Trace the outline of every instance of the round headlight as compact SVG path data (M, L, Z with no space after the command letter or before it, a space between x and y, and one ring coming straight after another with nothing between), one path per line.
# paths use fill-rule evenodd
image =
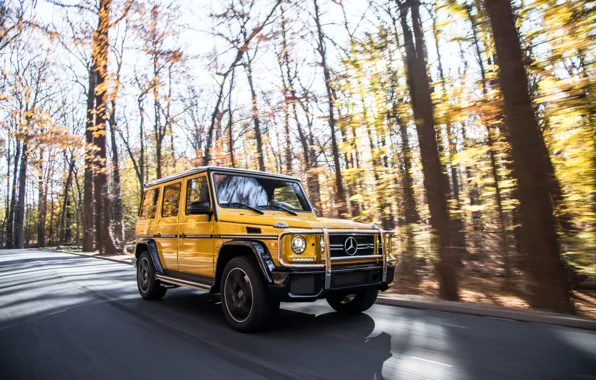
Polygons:
M292 240L291 244L293 252L297 254L301 254L305 251L306 247L306 241L304 237L300 235L296 235Z
M325 241L323 236L321 236L320 239L320 249L321 253L325 251Z

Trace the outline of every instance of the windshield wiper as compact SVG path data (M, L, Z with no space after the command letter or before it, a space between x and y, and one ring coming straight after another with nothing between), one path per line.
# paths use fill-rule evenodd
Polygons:
M222 202L224 203L220 203L220 205L225 206L234 206L249 209L253 211L262 215L265 213L263 211L243 203L237 202Z
M297 216L299 215L295 212L283 206L277 205L273 205L269 204L269 205L258 206L256 207L264 208L269 207L285 211L295 216Z

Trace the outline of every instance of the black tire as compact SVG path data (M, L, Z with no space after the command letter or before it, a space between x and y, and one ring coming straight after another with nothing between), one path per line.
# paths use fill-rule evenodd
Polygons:
M347 292L332 293L326 297L328 303L335 311L345 314L356 314L368 310L376 301L378 293L378 289L372 288L360 290L354 292Z
M159 300L165 296L167 289L163 286L162 286L160 281L155 278L155 268L148 252L144 251L140 255L137 262L137 284L140 295L147 300Z
M265 327L267 323L279 308L279 302L273 300L267 290L263 275L252 258L248 256L235 257L225 266L221 280L220 290L222 309L228 323L237 331L246 332L256 331Z

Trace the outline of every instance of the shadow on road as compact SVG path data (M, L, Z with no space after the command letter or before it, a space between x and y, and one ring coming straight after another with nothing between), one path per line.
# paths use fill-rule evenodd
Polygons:
M231 330L226 323L219 302L215 302L209 295L192 293L182 290L175 290L167 295L163 301L154 303L155 307L166 309L192 317L195 321L194 330L203 334L207 328L212 339L236 350L236 354L245 355L250 359L268 366L278 366L280 370L291 369L291 377L306 377L368 379L383 379L382 372L383 363L391 356L391 336L384 332L371 336L376 327L373 318L366 314L346 316L330 311L326 306L312 305L315 310L325 312L319 315L285 309L282 303L282 308L270 327L258 334L243 334Z

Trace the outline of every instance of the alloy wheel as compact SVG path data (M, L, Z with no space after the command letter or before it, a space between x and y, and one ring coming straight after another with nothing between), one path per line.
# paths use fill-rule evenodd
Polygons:
M249 317L252 311L253 301L253 291L251 282L246 272L240 268L233 268L226 276L224 287L224 299L225 305L230 315L236 322L241 323L245 322Z

